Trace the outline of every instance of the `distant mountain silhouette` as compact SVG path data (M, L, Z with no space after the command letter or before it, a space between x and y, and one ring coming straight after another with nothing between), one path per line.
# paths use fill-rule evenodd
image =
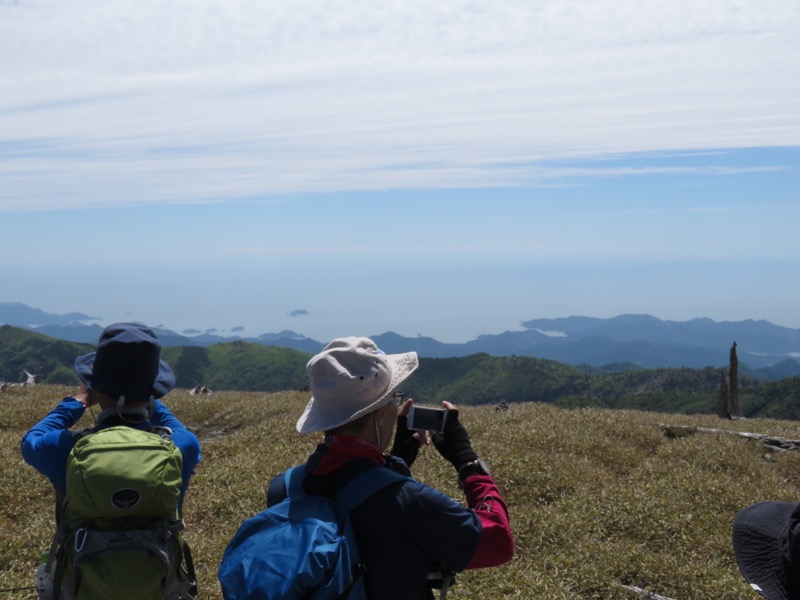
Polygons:
M463 356L481 352L496 356L522 355L549 359L568 364L599 367L613 363L631 363L643 368L724 366L728 363L730 346L736 340L740 360L753 368L774 367L776 375L791 376L800 368L800 330L777 326L765 321L718 322L705 318L683 322L663 321L649 315L623 315L607 319L574 316L560 319L542 319L523 322L525 330L483 335L463 344L444 344L430 338L405 338L391 332L372 337L385 352L417 351L421 356L441 358Z
M628 364L648 369L688 367L693 368L727 366L730 347L735 340L740 361L750 369L764 369L763 376L776 379L800 374L800 330L778 326L766 321L717 322L707 318L698 318L683 322L665 321L652 316L628 314L606 319L577 316L554 319L538 319L522 322L522 330L483 335L464 343L446 343L424 336L409 338L390 331L372 336L381 349L389 353L416 351L421 357L436 358L462 357L479 353L495 356L527 356L553 360L561 363L601 368L611 364ZM78 313L51 315L19 303L0 303L0 323L22 327L62 340L95 344L102 329L97 323L85 324L100 319ZM164 347L207 347L221 343L240 341L299 350L312 355L322 349L328 340L318 341L289 330L252 337L228 336L207 333L189 336L158 327L156 331Z
M94 317L79 313L71 313L63 315L59 315L47 313L37 308L33 308L27 305L20 303L8 303L0 302L0 324L5 324L26 327L32 326L35 327L49 325L63 325L82 324L87 321L91 321L102 320L98 317Z

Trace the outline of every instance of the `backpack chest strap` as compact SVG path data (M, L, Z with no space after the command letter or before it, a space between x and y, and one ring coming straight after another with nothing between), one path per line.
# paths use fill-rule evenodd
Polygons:
M89 528L80 528L75 530L72 542L76 565L96 554L108 552L138 550L145 550L161 559L165 564L169 565L170 557L165 549L171 546L165 542L181 529L174 532L170 526L166 525L160 528L143 530L100 530Z

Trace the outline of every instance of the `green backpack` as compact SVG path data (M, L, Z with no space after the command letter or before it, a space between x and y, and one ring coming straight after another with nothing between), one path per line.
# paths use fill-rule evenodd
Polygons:
M76 441L67 461L66 496L61 508L61 519L53 541L49 559L55 559L54 598L66 600L163 600L191 599L196 597L196 579L190 550L182 535L183 525L178 510L182 477L182 454L170 438L171 431L166 427L145 431L119 425L89 433Z

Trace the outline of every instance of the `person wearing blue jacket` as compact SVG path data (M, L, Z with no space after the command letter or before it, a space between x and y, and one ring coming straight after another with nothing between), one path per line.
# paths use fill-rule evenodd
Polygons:
M190 479L201 459L201 448L197 437L182 424L159 399L166 395L176 384L174 372L160 357L161 345L153 331L144 325L135 323L116 323L107 327L102 333L96 351L76 358L74 368L82 382L76 393L66 397L43 419L31 428L22 438L21 449L23 459L50 480L56 492L56 517L58 521L61 502L66 493L67 458L79 435L70 429L81 419L87 407L97 406L100 410L95 419L95 430L121 425L147 430L157 427L168 427L171 431L171 438L182 454L182 481L179 509L182 513L183 501Z

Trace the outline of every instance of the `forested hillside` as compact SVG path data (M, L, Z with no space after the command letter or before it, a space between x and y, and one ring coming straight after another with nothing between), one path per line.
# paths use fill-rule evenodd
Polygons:
M204 348L196 347L171 347L162 349L162 358L173 367L177 377L179 387L193 387L197 385L205 385L214 390L259 391L277 391L302 389L306 384L305 366L311 355L296 350L241 342L230 342Z
M496 357L484 353L457 358L423 358L417 371L406 382L404 390L422 404L435 404L447 400L463 405L476 405L529 402L551 403L563 407L594 407L694 414L698 413L715 414L722 369L642 369L630 364L609 365L606 369L572 366L549 360L524 356ZM163 349L162 356L174 368L180 389L204 385L215 391L265 391L303 390L306 386L305 366L311 355L301 351L244 342L231 342L205 347L171 347ZM75 356L92 350L94 346L61 341L25 330L6 326L0 328L0 381L12 382L25 381L24 370L38 374L42 383L79 384L72 367ZM745 416L800 420L800 377L761 382L747 375L740 377L741 403ZM744 367L739 373L749 373Z
M25 370L38 375L42 383L66 384L77 383L78 379L72 368L76 356L93 350L94 346L60 340L23 329L5 325L0 327L0 381L11 382L25 381Z

